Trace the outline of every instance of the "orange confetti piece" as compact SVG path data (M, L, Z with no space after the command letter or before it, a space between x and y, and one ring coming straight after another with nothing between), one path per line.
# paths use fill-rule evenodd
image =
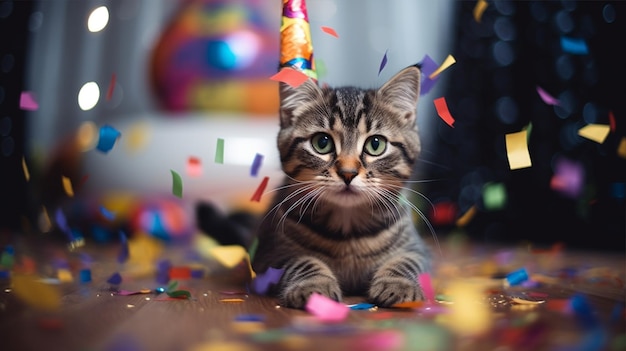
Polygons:
M251 200L252 201L260 202L261 197L264 191L268 184L269 179L266 175L255 192L252 197Z
M480 23L481 21L482 16L484 12L488 6L488 3L484 0L478 0L473 10L473 15L476 22Z
M435 105L438 114L442 120L446 122L449 126L454 127L453 125L455 121L455 120L452 116L448 108L446 101L444 97L439 97L441 98L438 98L433 101Z
M321 26L322 31L336 38L338 38L339 37L337 33L333 28L325 26Z
M69 197L73 197L74 195L73 187L72 186L71 181L68 177L62 176L62 184L65 192Z
M473 218L477 212L476 206L472 206L460 217L457 219L456 224L457 226L462 227L466 226Z
M309 79L309 78L306 74L302 72L292 68L287 67L282 69L277 73L269 78L272 80L285 83L295 88L299 86Z
M424 305L424 302L422 301L410 301L406 302L397 303L391 306L391 307L396 308L407 308L409 309L418 308Z
M617 154L621 157L625 159L626 159L626 137L622 137L618 146L617 150Z

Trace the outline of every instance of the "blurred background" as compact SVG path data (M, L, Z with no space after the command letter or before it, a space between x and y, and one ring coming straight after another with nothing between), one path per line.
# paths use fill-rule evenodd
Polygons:
M269 177L268 191L282 180L275 143L278 100L277 83L268 78L278 71L281 0L134 0L64 1L1 1L0 6L0 110L1 157L2 167L0 228L5 238L18 233L55 231L70 241L82 236L104 241L115 239L120 225L167 239L187 236L195 232L194 205L209 200L226 213L242 210L260 212L270 196L251 202L251 198L265 177ZM450 54L456 61L431 81L433 87L423 90L417 116L425 149L416 168L416 189L425 195L413 199L440 238L460 233L483 243L524 243L548 247L559 242L569 247L626 250L626 133L623 38L626 33L626 5L620 1L547 1L309 0L307 5L315 58L320 84L377 87L403 67L419 62L441 65ZM526 130L531 166L511 170L508 158L506 135ZM452 126L439 116L433 101L444 97L454 122ZM603 137L593 140L578 133L582 127L598 127ZM432 235L423 218L419 219L425 235ZM336 30L337 38L321 30L322 26Z

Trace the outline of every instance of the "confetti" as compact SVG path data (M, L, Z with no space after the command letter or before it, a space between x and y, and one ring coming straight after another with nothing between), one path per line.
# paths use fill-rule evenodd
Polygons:
M71 181L68 177L62 176L62 182L63 188L65 192L69 197L73 197L74 195L74 193Z
M527 143L527 131L523 130L515 133L506 134L505 138L506 144L507 156L511 170L530 167L532 164L529 153Z
M224 266L229 268L233 268L243 260L247 255L247 253L243 247L238 245L225 245L223 246L219 246L209 249L209 253L219 262Z
M588 48L586 43L584 39L578 38L573 38L562 36L560 41L561 47L566 53L578 55L584 55L588 54Z
M339 37L335 30L333 28L325 26L321 26L321 30L326 33L336 38L338 38Z
M196 157L191 156L188 158L187 167L187 174L191 177L200 177L202 174L202 168L200 159Z
M395 308L412 309L418 308L423 306L425 302L421 301L405 301L407 302L403 302L397 303L391 306L391 307Z
M112 212L108 210L108 209L101 205L100 208L100 212L104 218L105 217L107 220L111 221L115 219L115 213Z
M578 135L586 138L601 144L604 142L610 131L610 125L594 124L589 124L584 127L578 130Z
M79 270L79 281L82 283L88 283L92 281L91 269L86 268Z
M251 201L261 202L260 201L261 197L264 191L267 186L269 181L269 177L266 176L262 181L253 195L251 199Z
M250 175L254 177L256 177L261 166L264 156L258 153L256 153L253 162L251 166Z
M122 276L119 274L121 273L115 272L117 273L113 273L107 280L107 283L113 285L118 285L122 283Z
M551 189L559 192L571 198L577 198L582 193L584 182L583 183L584 173L584 168L581 163L563 158L556 159L555 172L551 179L550 184Z
M123 263L127 261L129 257L130 253L130 251L126 234L122 231L119 232L120 242L120 249L117 258L118 263Z
M167 296L172 298L183 299L187 299L191 298L191 294L189 291L185 290L176 290L172 291L166 291Z
M505 283L509 285L510 286L514 286L519 285L524 282L528 280L529 277L527 272L525 268L520 269L512 272L508 274L505 278Z
M295 88L299 87L301 85L309 79L307 75L301 71L288 67L283 68L277 73L269 78L272 80L285 83Z
M476 22L480 23L481 21L482 16L488 5L487 1L483 0L478 0L473 10L473 16Z
M44 310L57 310L61 305L61 292L55 287L40 281L33 275L14 274L11 278L12 290L13 293L31 307Z
M100 151L104 153L108 153L114 146L116 141L121 135L121 133L110 125L105 125L100 128L99 135L99 139L96 148Z
M448 55L444 61L439 68L438 68L428 76L429 79L433 79L439 75L439 74L452 65L457 61L455 59L452 55Z
M626 159L626 137L622 137L620 140L617 150L617 154L621 157L625 159Z
M473 219L477 212L476 206L471 206L462 216L457 219L456 224L457 226L462 227L466 226L469 222Z
M421 71L423 76L421 81L420 94L422 96L427 94L434 86L438 79L438 77L434 77L433 79L427 77L436 70L438 66L436 62L429 56L425 55L421 62L420 61Z
M305 306L306 311L312 314L322 321L333 322L338 322L343 320L347 317L350 310L346 305L337 302L327 297L317 293L313 293L309 298Z
M549 94L543 89L537 85L536 90L540 97L546 104L551 105L557 105L557 107L560 103L560 101Z
M610 130L613 132L615 131L616 127L616 121L614 116L613 111L609 111L608 115L609 119Z
M379 66L378 76L380 74L386 65L387 63L387 51L389 50L386 50Z
M25 178L27 182L30 180L30 174L24 157L22 157L22 167Z
M493 320L490 309L487 304L480 304L484 297L482 290L475 284L462 281L453 281L448 287L449 293L454 303L450 305L450 312L447 316L446 324L454 331L462 335L478 335L488 331Z
M446 101L444 97L439 97L441 98L438 98L433 101L435 105L437 112L437 113L441 119L449 125L449 126L454 127L453 125L455 121L450 112L447 105Z
M245 301L244 299L238 298L227 298L223 299L218 300L223 303L241 303Z
M224 139L220 138L217 139L217 140L215 157L214 162L218 164L223 164L224 162Z
M429 273L423 273L418 276L418 281L421 287L424 294L424 297L427 302L432 303L435 301L435 296L434 289L432 285L431 277Z
M280 280L284 272L284 268L278 269L269 266L267 271L262 274L258 274L252 282L252 287L254 291L258 294L265 295L269 290L272 285L277 284Z
M110 101L113 95L114 89L116 82L116 75L117 74L113 73L108 87L106 98L107 101Z
M23 91L20 95L20 108L23 110L33 111L38 110L39 106L35 98L33 93L29 91Z
M356 304L348 305L348 308L352 310L368 310L376 307L376 305L369 303L358 303Z
M172 177L172 194L178 198L182 198L183 194L183 186L181 177L176 171L172 170L170 170Z
M487 182L483 187L482 192L483 202L485 209L490 211L502 209L506 205L507 199L507 194L505 185L502 183Z

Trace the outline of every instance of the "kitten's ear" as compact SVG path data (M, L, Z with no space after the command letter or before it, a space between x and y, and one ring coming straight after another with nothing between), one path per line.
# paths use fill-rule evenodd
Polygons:
M391 106L406 117L407 122L413 123L415 119L416 115L417 104L420 92L420 87L421 71L419 65L412 65L402 70L385 83L382 87L378 89L377 94L383 103Z
M322 96L321 88L310 78L296 88L288 84L281 82L279 83L280 93L280 121L281 127L286 127L292 124L296 115L295 111L299 108L312 101L320 100Z

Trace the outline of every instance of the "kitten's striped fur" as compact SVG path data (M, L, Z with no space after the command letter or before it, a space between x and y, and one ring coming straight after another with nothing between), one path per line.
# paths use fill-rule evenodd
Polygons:
M295 89L281 82L280 130L277 142L282 164L286 177L282 186L277 189L274 202L260 226L258 246L252 264L256 272L262 273L270 267L284 268L284 275L275 290L284 306L302 309L311 293L316 292L339 301L345 294L364 295L373 303L386 307L400 302L419 300L423 298L417 275L430 269L430 252L416 231L409 206L400 198L405 181L409 179L420 150L420 142L415 121L420 82L420 71L417 65L402 70L379 89L339 88L320 87L311 79Z

